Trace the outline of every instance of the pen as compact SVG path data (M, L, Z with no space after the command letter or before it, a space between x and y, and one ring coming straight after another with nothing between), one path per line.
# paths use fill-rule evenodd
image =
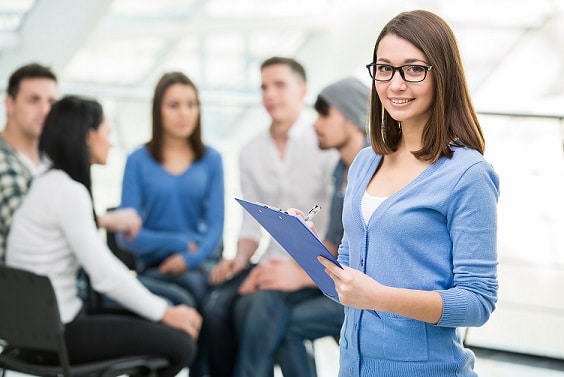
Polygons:
M304 223L305 222L312 220L315 215L321 210L321 207L319 205L315 205L309 212L304 219Z

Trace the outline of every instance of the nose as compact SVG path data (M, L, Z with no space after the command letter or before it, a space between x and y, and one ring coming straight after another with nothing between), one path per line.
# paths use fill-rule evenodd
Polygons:
M395 73L390 81L390 88L393 90L404 90L406 87L406 83L404 79L402 77L399 71L395 72Z
M46 117L50 110L52 105L50 101L46 100L45 100L41 102L41 112L43 117Z
M320 119L319 115L313 124L313 129L317 131L320 125L320 121L321 117Z

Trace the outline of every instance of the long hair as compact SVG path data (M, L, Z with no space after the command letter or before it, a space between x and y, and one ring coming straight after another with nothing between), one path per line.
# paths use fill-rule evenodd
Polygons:
M104 115L101 105L95 100L72 96L66 96L53 104L46 118L39 142L39 148L52 162L52 168L61 170L68 174L72 179L84 185L92 198L91 165L89 150L87 143L88 130L97 130L103 121Z
M146 145L151 155L159 162L163 163L163 151L164 145L163 141L164 135L162 109L163 98L168 88L175 84L180 84L189 86L194 89L199 110L195 128L193 132L187 139L194 152L196 161L202 158L205 151L205 147L202 140L201 121L201 111L199 95L197 88L193 82L183 72L170 72L164 74L160 79L155 88L153 99L152 112L152 137Z
M444 20L432 12L420 10L401 13L386 24L377 38L373 54L373 61L377 62L377 51L380 41L387 35L392 34L408 41L425 54L429 64L433 66L432 74L425 78L434 80L434 99L430 117L425 126L422 137L422 149L413 152L415 157L422 160L435 161L442 156L452 157L451 145L465 146L476 150L483 154L485 147L484 137L469 93L458 45L453 32ZM400 125L384 108L373 84L371 93L370 134L372 147L377 154L385 155L397 150L401 135Z

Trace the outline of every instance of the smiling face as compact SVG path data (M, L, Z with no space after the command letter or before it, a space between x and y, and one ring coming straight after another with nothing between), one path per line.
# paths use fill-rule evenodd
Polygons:
M263 68L261 72L261 79L262 101L265 108L271 117L274 123L293 122L302 110L304 98L306 93L306 85L299 75L291 69L288 65L282 64L275 64Z
M196 92L192 86L178 83L170 86L163 95L161 110L162 118L162 124L164 133L167 137L174 138L186 139L192 135L196 127L199 114L199 104Z
M412 125L418 127L423 127L430 115L434 96L433 72L431 69L423 81L414 83L404 81L399 73L395 73L389 82L381 82L375 81L375 87L382 105L392 118L402 123L402 127ZM388 64L396 67L409 64L420 65L430 65L423 52L406 40L393 34L389 34L382 38L378 46L376 55L378 64Z

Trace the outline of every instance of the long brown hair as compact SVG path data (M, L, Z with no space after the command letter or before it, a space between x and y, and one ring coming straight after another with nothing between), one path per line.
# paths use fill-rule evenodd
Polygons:
M432 12L420 10L401 13L386 24L377 38L373 54L373 61L377 62L377 51L380 41L387 35L392 34L408 41L425 54L429 64L433 66L431 78L434 82L434 98L430 117L425 126L422 137L422 149L413 152L415 157L422 160L435 161L442 156L452 157L451 145L465 146L476 150L483 154L485 147L484 137L471 100L456 39L449 25L441 18ZM393 119L383 107L373 84L371 93L370 136L372 147L377 154L385 155L397 150L401 135L400 123Z
M198 91L194 83L182 72L170 72L164 74L157 83L153 97L152 116L152 137L146 145L151 155L159 162L163 163L163 136L162 103L164 95L170 86L177 84L187 85L193 88L196 94L197 103L199 110L195 128L192 134L188 137L188 141L193 149L196 161L203 157L205 150L205 146L202 140L201 121L201 114L200 101Z

